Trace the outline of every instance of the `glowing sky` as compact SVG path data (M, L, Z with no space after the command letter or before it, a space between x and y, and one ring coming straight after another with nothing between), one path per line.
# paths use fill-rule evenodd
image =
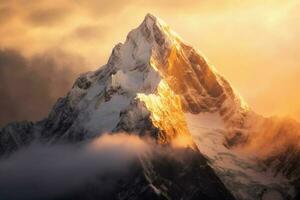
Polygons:
M146 1L140 0L103 0L43 1L23 0L15 1L0 1L0 47L14 49L29 58L42 52L59 50L74 55L82 57L85 66L74 69L81 72L94 69L106 63L114 45L125 40L127 33L141 23L146 13L151 13L161 18L184 39L193 46L203 52L206 57L234 86L254 110L268 116L273 114L294 116L300 121L300 94L299 90L300 80L300 2L296 0L285 1L279 0L242 0L200 0L196 1L190 0L179 1L167 0L163 1L159 0Z

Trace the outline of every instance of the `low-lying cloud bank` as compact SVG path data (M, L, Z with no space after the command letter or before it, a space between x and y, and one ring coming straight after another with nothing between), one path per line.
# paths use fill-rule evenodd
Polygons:
M28 200L52 199L69 193L92 181L97 181L97 185L103 192L111 190L118 176L125 174L130 170L129 165L139 157L148 152L151 148L150 143L144 141L137 136L119 133L114 135L104 135L87 143L79 145L77 144L69 144L45 145L38 143L34 143L28 147L24 148L5 159L0 160L0 195L1 199ZM110 178L99 178L107 175Z

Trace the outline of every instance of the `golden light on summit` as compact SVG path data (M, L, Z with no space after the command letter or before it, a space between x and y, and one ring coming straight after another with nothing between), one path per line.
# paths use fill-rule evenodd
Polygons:
M180 97L173 92L169 87L167 83L163 80L161 80L158 86L157 90L157 94L148 94L150 95L143 94L138 94L137 97L140 100L145 103L146 108L150 111L151 114L150 117L154 126L160 129L162 133L158 137L158 141L163 144L170 142L176 146L183 147L189 146L192 147L192 141L185 119L183 110L182 110Z

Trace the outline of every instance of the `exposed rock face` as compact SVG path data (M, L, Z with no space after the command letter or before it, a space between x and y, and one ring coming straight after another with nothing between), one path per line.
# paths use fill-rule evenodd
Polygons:
M8 152L12 152L23 146L27 145L33 141L34 137L34 124L31 122L23 121L25 122L21 122L11 123L9 124L3 128L0 129L0 154L5 154Z

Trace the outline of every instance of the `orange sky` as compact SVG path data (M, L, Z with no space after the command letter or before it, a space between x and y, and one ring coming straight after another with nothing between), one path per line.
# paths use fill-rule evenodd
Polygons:
M64 0L60 1L9 0L0 2L0 47L17 49L22 52L25 56L30 57L35 54L50 50L57 49L83 57L87 63L84 67L88 70L94 69L106 63L111 50L116 43L124 41L128 32L139 24L147 12L151 13L163 19L174 30L190 44L204 53L207 58L234 86L254 110L267 116L274 114L281 115L290 115L300 120L300 94L298 88L300 84L300 3L296 0L284 1L280 0L223 0L200 0L196 1L190 0L179 1L167 0L163 1L159 0L146 1L140 0L94 0L90 1L78 0L68 1Z

